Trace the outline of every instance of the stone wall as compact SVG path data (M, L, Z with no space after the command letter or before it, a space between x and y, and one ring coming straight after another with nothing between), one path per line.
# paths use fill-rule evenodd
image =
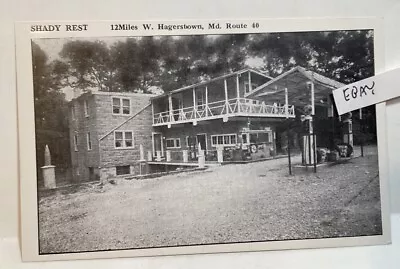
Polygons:
M69 117L72 166L74 181L80 182L92 180L96 175L90 175L90 171L100 171L100 178L115 176L115 166L132 165L132 172L139 173L139 168L136 164L139 159L139 145L143 144L145 151L151 150L151 134L152 128L150 99L153 95L130 93L118 93L97 92L84 94L70 102L70 106ZM133 130L135 147L131 149L116 149L114 145L114 130L118 125L122 125L116 130ZM128 98L130 101L130 115L114 114L112 108L112 97L117 97ZM92 149L88 151L87 142L87 133L90 133ZM74 148L74 136L76 133L78 137L78 152ZM84 105L85 100L87 100L89 116L85 116ZM136 116L132 117L146 107L148 107ZM74 118L72 112L73 107L75 109Z
M77 182L88 181L90 180L89 167L97 168L99 165L99 151L97 125L97 113L94 95L87 93L71 101L69 106L70 144L72 169L73 181ZM92 149L88 149L88 145L87 134L90 133ZM87 117L85 114L84 107L85 99L87 101L88 109ZM77 152L74 147L74 136L77 135ZM73 116L72 108L75 111Z
M151 106L147 106L144 110L132 118L125 118L125 122L118 123L117 121L119 120L117 116L108 116L109 121L113 122L113 126L122 125L114 130L109 128L106 132L100 139L100 161L101 171L107 171L106 175L102 175L102 178L116 177L116 166L125 166L129 165L130 167L131 174L139 174L140 170L139 164L140 158L140 145L143 145L144 157L147 160L147 151L152 150L152 142L151 137L153 129L152 126L152 110ZM115 131L133 131L133 148L115 148ZM134 110L137 112L149 103L149 99L145 100L133 100L133 106L140 106L140 108ZM102 129L105 130L106 123L101 123ZM106 116L101 120L106 120Z

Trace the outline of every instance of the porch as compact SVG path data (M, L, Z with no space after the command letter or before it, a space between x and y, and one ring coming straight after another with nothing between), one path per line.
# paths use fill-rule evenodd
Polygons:
M243 98L233 98L226 100L218 101L198 106L193 106L166 111L153 114L153 126L161 126L165 125L169 126L173 124L179 124L191 122L196 125L198 121L217 119L222 118L224 122L228 121L229 117L241 116L246 117L264 117L287 118L295 118L295 111L294 106L273 104L272 106L264 103L266 102L253 99Z
M166 126L170 127L174 124L191 123L196 126L198 121L217 119L221 118L226 122L232 117L244 116L244 117L273 118L295 118L294 107L289 105L287 92L279 99L272 100L262 97L247 97L247 95L262 85L271 80L271 78L262 73L249 69L245 69L201 82L165 93L152 99L153 118L153 126Z

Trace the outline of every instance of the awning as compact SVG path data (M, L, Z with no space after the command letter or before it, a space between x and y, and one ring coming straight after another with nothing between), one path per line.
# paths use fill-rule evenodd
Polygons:
M260 86L255 89L246 95L246 97L262 97L270 102L275 102L284 103L285 99L285 87L288 91L289 104L297 106L303 106L311 103L311 91L307 83L314 83L314 102L320 104L326 104L328 101L328 96L332 91L345 85L334 80L299 66L297 66Z

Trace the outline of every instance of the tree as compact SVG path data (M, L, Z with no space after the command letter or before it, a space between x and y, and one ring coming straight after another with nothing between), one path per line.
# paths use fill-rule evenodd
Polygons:
M32 56L33 78L34 100L36 135L36 158L38 168L44 164L44 149L46 144L49 145L55 165L67 165L70 161L67 114L67 103L64 95L60 90L62 85L56 72L52 72L59 66L55 63L48 63L48 58L45 53L36 43L32 42Z
M115 67L116 79L118 82L121 91L148 92L151 86L159 86L159 82L157 79L160 73L160 42L152 37L143 37L141 38L130 38L123 42L121 41L114 45L111 49L113 58L115 62Z
M100 41L93 41L77 40L66 43L60 53L61 57L69 67L67 75L67 84L73 88L78 88L83 90L87 90L90 88L96 88L102 91L113 91L114 86L115 66L115 61L111 54L110 50L104 42Z
M59 77L68 82L73 87L78 87L85 90L92 88L105 91L120 91L147 92L153 87L162 88L165 92L247 67L249 59L256 58L261 59L263 65L258 67L274 77L298 65L343 82L347 83L373 75L373 31L334 31L327 32L282 33L256 34L172 36L146 37L134 37L109 45L102 41L77 40L66 43L60 54L62 59L58 66L58 70L68 70L67 76L60 73Z
M246 39L246 35L232 35L208 36L198 35L200 36L166 37L161 38L160 44L162 48L161 59L160 87L167 92L171 90L202 81L221 75L241 69L245 66L245 62L247 55L245 49Z
M288 70L297 65L299 65L344 83L349 83L369 77L374 74L373 45L373 31L333 31L331 32L280 33L275 33L263 35L253 35L249 49L252 55L263 59L265 64L264 68L272 76L276 76Z

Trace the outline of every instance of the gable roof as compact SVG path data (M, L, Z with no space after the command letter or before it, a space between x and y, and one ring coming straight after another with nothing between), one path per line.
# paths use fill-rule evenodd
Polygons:
M329 88L334 89L339 88L344 86L344 84L334 80L312 71L306 69L300 66L296 66L288 71L283 73L253 90L249 95L250 96L259 95L261 91L268 88L274 90L272 87L277 86L286 87L291 82L295 84L299 82L299 80L295 80L298 75L302 76L304 80L312 81L322 85Z
M80 94L80 95L73 98L68 102L70 104L83 99L89 96L95 95L99 95L121 97L127 97L144 96L152 98L153 97L157 96L157 94L142 93L132 92L119 92L101 91L87 91Z
M259 97L268 96L269 100L284 100L285 87L288 89L288 93L291 99L301 103L304 98L308 93L305 89L305 84L308 82L313 82L315 87L315 100L324 100L328 94L329 94L335 89L344 86L344 84L329 78L300 66L296 66L290 70L261 85L245 96L246 97Z

